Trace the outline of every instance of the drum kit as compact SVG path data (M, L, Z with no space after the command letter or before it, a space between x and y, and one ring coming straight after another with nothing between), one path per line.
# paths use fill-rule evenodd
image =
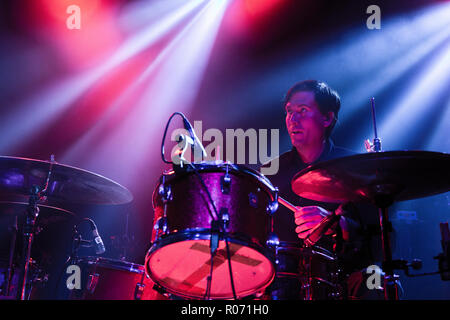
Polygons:
M72 299L265 299L305 299L340 298L339 275L335 254L317 246L301 247L295 243L281 243L273 232L273 219L279 205L292 206L278 195L278 190L264 175L247 167L226 162L196 162L183 166L176 165L162 174L153 193L154 220L152 238L143 264L98 257L72 257L72 261L82 269L82 288L70 295ZM31 250L38 227L73 218L75 214L63 208L69 203L118 205L132 202L133 196L126 188L107 178L85 170L49 161L10 157L0 157L0 215L12 221L9 257L2 279L0 297L25 300L29 298L33 282ZM380 151L336 159L314 164L299 172L292 180L292 190L301 197L324 202L344 203L350 201L369 202L378 207L383 246L385 281L385 299L398 299L396 263L393 259L389 233L389 207L395 202L439 194L450 190L450 155L436 152L416 151ZM18 237L22 237L21 251L14 243Z

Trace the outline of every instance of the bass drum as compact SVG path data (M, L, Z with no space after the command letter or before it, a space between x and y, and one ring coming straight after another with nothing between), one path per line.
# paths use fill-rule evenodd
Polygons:
M272 215L277 207L277 191L266 178L257 172L248 168L227 163L215 164L202 163L188 166L185 170L164 172L153 194L154 224L153 243L146 256L146 270L152 280L174 295L189 299L222 299L241 298L263 291L273 280L275 273L275 267L271 256L265 245L271 230Z
M154 289L154 284L145 274L145 267L141 265L129 262L98 257L87 257L80 258L76 264L81 269L81 289L76 289L68 290L69 299L74 300L168 300L168 298Z

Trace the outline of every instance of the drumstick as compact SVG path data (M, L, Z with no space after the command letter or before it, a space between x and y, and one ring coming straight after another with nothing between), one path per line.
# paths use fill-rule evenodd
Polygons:
M315 244L331 226L339 220L340 216L334 212L328 216L323 218L320 223L313 228L308 236L304 240L305 245L310 247L315 245ZM287 208L294 212L298 211L301 207L295 206L283 198L278 196L278 202Z
M295 206L283 198L279 196L278 197L278 202L295 213L300 207Z

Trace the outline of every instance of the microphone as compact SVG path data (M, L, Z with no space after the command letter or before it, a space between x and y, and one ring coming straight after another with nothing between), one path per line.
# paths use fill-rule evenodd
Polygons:
M94 241L95 251L97 255L99 255L105 253L106 249L101 237L100 236L96 225L93 220L91 220L89 219L91 225L93 237L94 237Z
M198 137L197 137L193 128L191 124L185 116L183 116L183 119L184 127L189 133L194 142L194 150L196 145L198 147L201 149L203 157L206 157L207 155L206 151L203 146L201 142Z
M189 164L189 162L184 156L185 153L189 145L194 147L194 142L192 138L188 136L183 134L179 134L175 139L179 147L179 149L174 151L172 155L172 161L174 166L179 165L182 169L184 164L185 163Z

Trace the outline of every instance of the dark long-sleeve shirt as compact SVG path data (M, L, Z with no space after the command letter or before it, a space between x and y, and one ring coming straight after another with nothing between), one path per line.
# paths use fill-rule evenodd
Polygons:
M353 238L348 242L344 243L340 253L350 269L357 269L367 267L370 263L378 258L374 252L378 250L378 245L374 243L373 239L366 231L368 225L377 225L377 212L375 208L368 204L357 204L352 212L349 212L349 219L355 221L358 226L358 230L353 230L352 234ZM319 206L329 211L335 211L339 204L320 202L303 198L297 195L292 191L291 182L296 173L306 168L309 164L304 163L294 146L290 151L286 152L279 156L279 171L274 175L268 175L267 178L271 181L273 185L279 189L279 195L296 206ZM296 226L293 212L281 205L280 206L274 216L274 231L281 241L288 242L296 242L300 244L302 242L295 231ZM331 140L328 140L322 153L315 163L342 157L354 155L355 153L347 149L336 146ZM333 250L334 240L331 236L325 236L316 244L328 250ZM271 162L263 166L270 166Z

